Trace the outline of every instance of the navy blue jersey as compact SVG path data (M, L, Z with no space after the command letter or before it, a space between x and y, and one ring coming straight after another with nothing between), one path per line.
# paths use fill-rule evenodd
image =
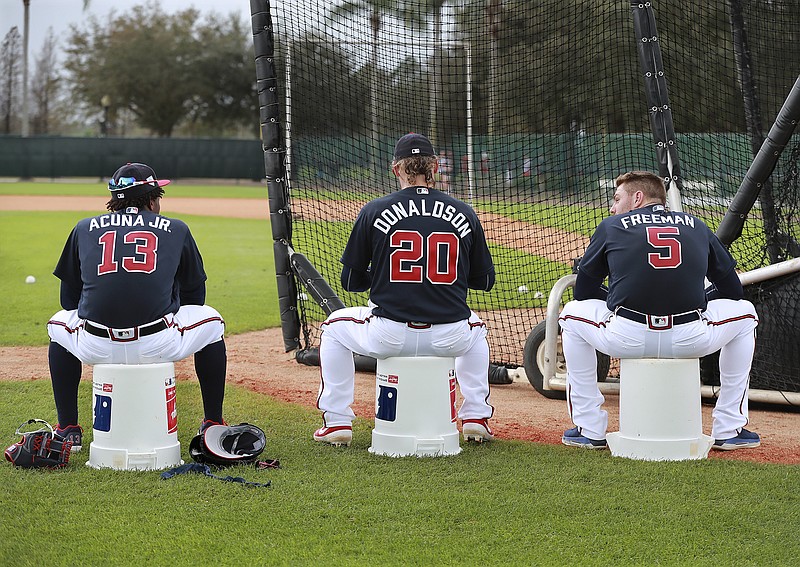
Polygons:
M79 317L110 327L126 328L145 324L177 311L181 304L203 304L205 300L205 285L206 277L201 256L188 227L184 222L132 207L127 210L103 214L79 221L70 234L54 273L62 282L62 308L77 309Z
M667 212L663 205L651 205L604 219L597 228L580 263L578 277L598 284L609 275L607 305L612 310L619 306L654 315L676 314L706 307L705 278L712 282L721 281L734 270L736 262L709 228L698 217L682 212Z
M367 203L359 213L341 260L344 265L358 272L364 272L370 267L371 281L370 301L379 306L372 311L376 315L403 322L447 323L467 319L471 313L466 301L469 281L494 273L494 267L482 227L474 210L466 204L440 191L423 187L408 187Z

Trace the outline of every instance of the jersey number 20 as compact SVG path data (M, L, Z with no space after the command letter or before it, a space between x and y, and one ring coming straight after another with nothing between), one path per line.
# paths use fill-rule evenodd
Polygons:
M390 235L390 245L393 250L390 255L390 282L422 283L425 276L432 284L452 284L456 281L459 249L458 237L454 233L440 232L434 232L426 238L417 231L399 230ZM420 262L424 255L426 262Z

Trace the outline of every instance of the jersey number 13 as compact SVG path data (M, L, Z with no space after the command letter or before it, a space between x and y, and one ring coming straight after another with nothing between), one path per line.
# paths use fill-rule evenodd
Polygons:
M124 234L122 243L133 246L135 255L122 257L122 268L128 272L151 273L156 269L158 238L155 234L149 231L132 231ZM107 231L97 240L102 248L102 260L97 269L98 276L117 272L120 264L114 259L118 234L114 231Z

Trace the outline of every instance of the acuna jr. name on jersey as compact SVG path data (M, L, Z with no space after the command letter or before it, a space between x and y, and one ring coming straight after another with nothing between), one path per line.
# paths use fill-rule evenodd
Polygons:
M415 216L425 216L439 218L449 223L456 229L456 233L462 238L471 232L468 219L463 213L457 211L455 207L436 200L432 203L423 198L417 201L413 199L394 203L380 212L378 216L373 222L373 227L388 235L391 227L402 219Z
M146 226L167 232L170 232L169 228L171 220L163 217L157 216L147 223L140 214L135 214L110 213L91 218L89 229L90 232L97 229L112 227L127 227Z

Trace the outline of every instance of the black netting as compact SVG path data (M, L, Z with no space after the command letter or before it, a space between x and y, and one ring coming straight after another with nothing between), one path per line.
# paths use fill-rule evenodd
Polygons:
M544 318L549 290L583 252L590 234L607 212L615 176L630 169L663 170L651 124L634 12L647 4L602 0L571 2L549 0L305 1L300 12L295 2L272 2L279 101L284 112L293 248L307 257L347 305L365 304L367 295L344 293L339 286L340 257L354 218L365 201L397 188L388 168L395 139L411 130L426 133L441 152L442 174L439 187L470 203L479 212L490 242L499 278L490 294L473 293L468 302L488 323L493 362L520 366L526 334ZM663 62L679 163L679 187L684 209L705 219L715 230L798 75L800 56L800 2L793 0L763 2L678 0L652 3L658 33L656 40ZM797 255L797 150L785 152L731 249L744 271L758 268ZM797 338L780 326L768 341L763 322L757 357L778 367L762 387L799 390L797 367L789 380L781 381L779 352L796 350ZM301 292L305 347L316 345L323 310ZM763 319L794 328L798 319L774 317L785 305L774 307L759 296L755 298ZM797 302L797 285L784 292Z

